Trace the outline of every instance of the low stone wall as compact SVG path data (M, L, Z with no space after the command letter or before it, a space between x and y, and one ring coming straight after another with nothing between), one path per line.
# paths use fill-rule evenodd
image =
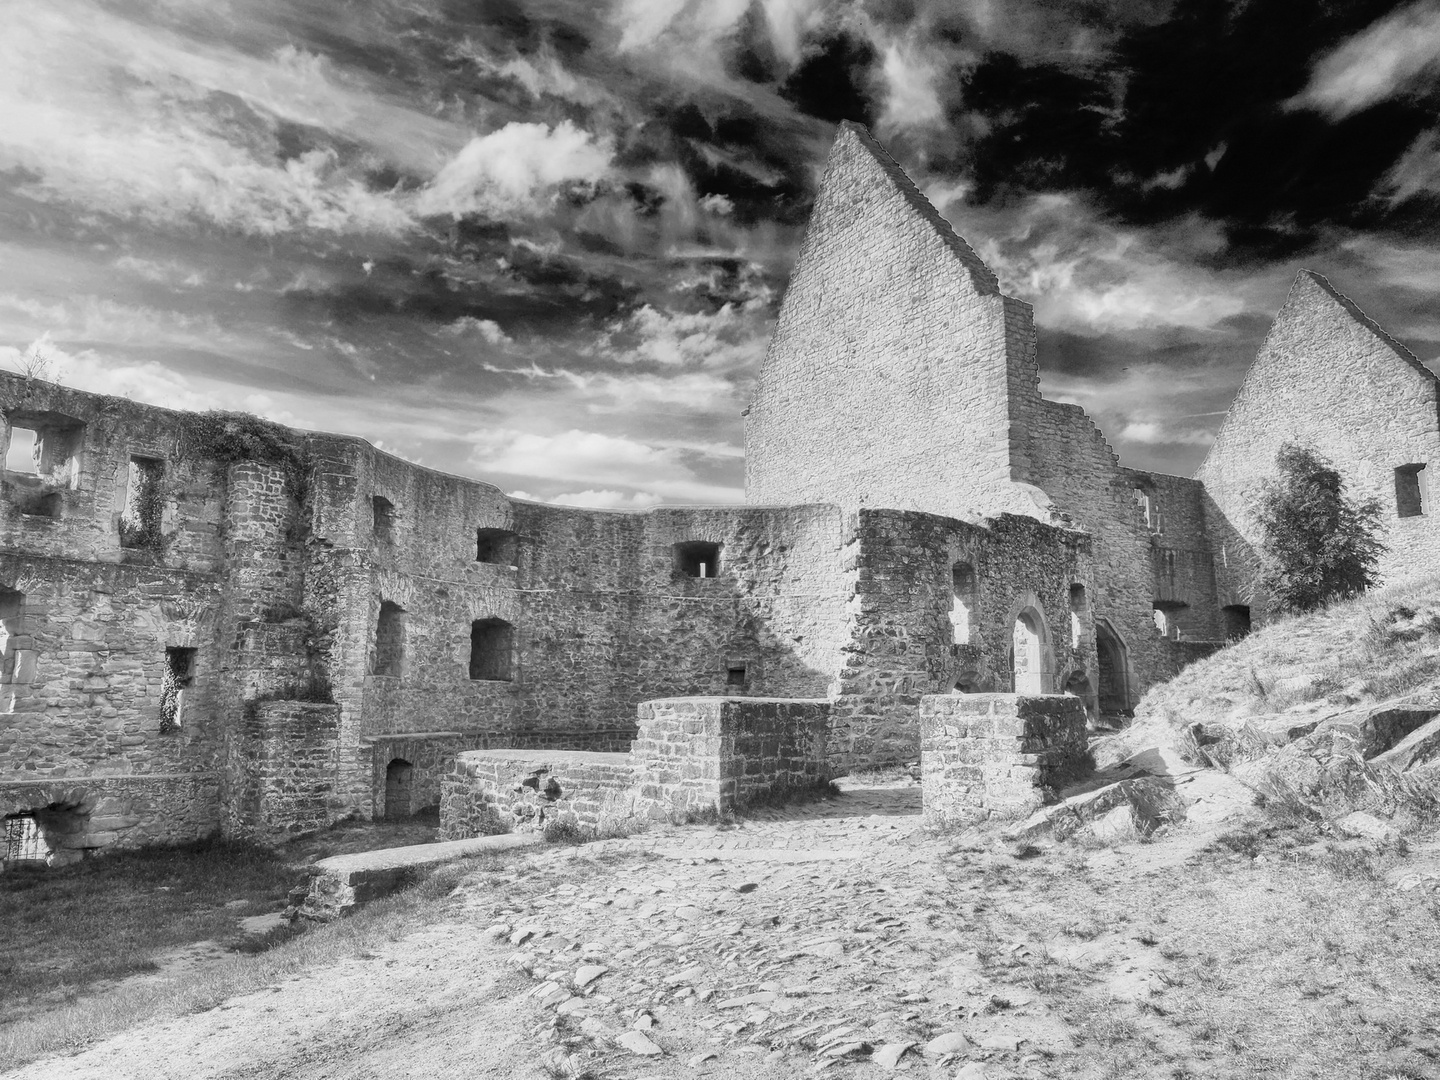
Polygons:
M33 813L47 864L64 865L96 850L134 848L152 844L188 842L214 834L220 827L220 783L216 773L152 774L110 777L74 777L36 781L0 781L0 816Z
M831 703L814 699L787 699L694 697L651 700L638 705L639 733L632 752L639 779L639 793L648 816L658 818L709 809L734 810L754 801L819 786L829 779L826 748Z
M551 823L568 822L588 831L601 831L635 817L636 773L629 755L572 751L482 750L459 754L441 784L440 838L450 840L515 831L541 831Z
M1031 813L1053 795L1054 790L1083 774L1087 765L1086 711L1080 699L1069 695L1022 696L1010 694L926 695L920 705L924 819L927 827L934 828L971 823L994 816L1017 817Z
M337 798L339 705L289 700L271 700L250 705L243 729L242 761L245 774L243 793L238 801L236 831L242 835L266 835L307 832L326 827L342 812Z

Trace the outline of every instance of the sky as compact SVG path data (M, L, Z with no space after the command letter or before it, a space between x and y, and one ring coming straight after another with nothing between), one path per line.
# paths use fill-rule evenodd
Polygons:
M1045 396L1084 405L1127 466L1190 475L1301 266L1321 273L1433 369L1440 347L1440 4L1333 0L893 0L871 3L780 0L48 0L8 5L0 41L0 365L42 367L68 385L183 409L244 409L299 427L356 434L401 457L535 499L616 508L743 499L742 418L838 121L865 122L1012 294L1034 304Z

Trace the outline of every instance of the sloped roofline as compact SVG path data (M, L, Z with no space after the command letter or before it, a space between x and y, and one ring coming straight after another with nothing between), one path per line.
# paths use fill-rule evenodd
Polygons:
M840 122L839 129L841 133L850 132L869 153L912 209L927 221L968 271L978 292L993 295L1001 295L997 277L965 240L956 233L948 221L940 214L899 165L863 125L849 120Z
M1308 278L1335 300L1358 322L1370 331L1393 351L1396 355L1432 382L1440 383L1440 378L1420 361L1409 349L1392 337L1388 333L1369 317L1348 297L1341 293L1322 275L1316 272L1302 268L1297 274L1297 281L1302 277Z

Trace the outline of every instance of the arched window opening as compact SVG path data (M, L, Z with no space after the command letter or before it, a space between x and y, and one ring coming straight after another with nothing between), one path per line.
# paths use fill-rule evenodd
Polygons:
M1226 641L1237 641L1247 636L1252 631L1251 610L1249 605L1227 605L1222 610Z
M1024 695L1037 695L1045 693L1041 635L1038 620L1031 612L1027 611L1018 615L1013 628L1012 645L1014 693Z
M952 569L952 606L950 616L952 627L954 644L968 644L970 640L971 626L975 612L977 587L975 571L970 563L961 561L955 563Z
M512 681L512 660L514 640L514 627L502 619L491 618L472 622L469 672L471 680Z
M401 758L391 759L386 771L385 796L383 814L385 820L394 821L406 819L412 816L413 777L414 769L413 764Z
M1128 656L1128 649L1106 620L1096 619L1096 646L1098 677L1097 697L1099 710L1102 715L1128 715L1131 709L1131 697Z
M381 604L376 626L375 659L372 674L379 676L400 677L403 671L405 644L405 611L397 604L384 599Z

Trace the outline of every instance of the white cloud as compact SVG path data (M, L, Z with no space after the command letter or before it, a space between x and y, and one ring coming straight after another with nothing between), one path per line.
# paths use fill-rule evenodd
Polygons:
M1440 3L1424 0L1385 16L1322 58L1316 65L1306 89L1290 102L1291 107L1309 107L1326 113L1334 120L1363 110L1382 101L1416 88L1440 74Z
M880 128L886 133L926 128L941 121L944 115L935 85L940 66L913 44L896 42L890 44L885 50L881 72L886 90L884 110L880 118Z
M499 346L512 344L513 341L496 322L468 316L462 316L442 328L441 333L451 336L460 337L476 335L491 345Z
M1440 132L1432 130L1421 133L1380 182L1377 191L1393 205L1398 205L1418 195L1440 192Z
M512 122L487 135L475 137L437 174L416 200L417 211L425 215L450 214L456 217L473 211L493 214L536 213L542 210L560 184L575 181L596 182L609 176L612 149L608 138L598 141L566 119L553 128L544 124Z
M548 435L511 429L494 429L472 433L470 465L483 475L490 473L530 477L547 482L574 482L603 485L605 491L616 485L648 492L660 498L726 503L740 501L743 494L737 489L711 484L700 479L681 459L679 450L657 447L630 438L576 429Z
M757 369L768 341L769 320L758 315L765 301L762 295L739 307L727 303L714 312L680 313L660 311L647 303L626 319L609 327L605 350L621 363L649 362L667 367L702 367L714 371L731 371Z
M733 213L734 203L730 198L722 194L709 194L699 199L699 207L706 212L719 216L727 216Z
M1157 421L1130 421L1119 431L1118 436L1120 440L1149 445L1179 444L1185 445L1208 446L1214 442L1214 434L1200 429L1178 429Z
M663 499L654 493L642 491L626 492L609 489L589 489L578 492L562 493L544 501L554 504L606 509L645 509L662 503Z

